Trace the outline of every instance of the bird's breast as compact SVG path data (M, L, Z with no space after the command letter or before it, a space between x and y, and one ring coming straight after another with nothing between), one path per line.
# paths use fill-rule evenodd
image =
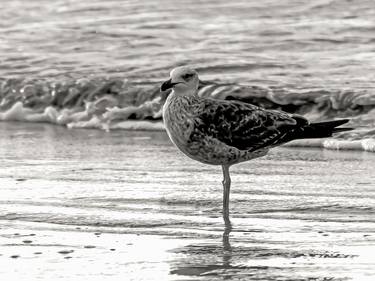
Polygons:
M171 140L184 154L193 159L206 164L221 165L225 164L230 165L244 161L264 155L267 151L252 152L242 151L226 144L221 141L209 132L208 128L210 124L201 124L199 117L200 107L199 99L195 98L181 97L176 97L171 94L167 99L163 109L163 117L164 123L167 133Z
M180 98L170 95L167 99L163 107L163 117L164 123L167 133L171 140L179 149L185 153L187 153L187 150L191 134L194 127L194 122L191 116L192 115L189 109L190 109L188 103L184 100Z
M193 159L203 163L217 165L230 162L229 156L234 153L227 153L225 146L217 140L204 134L195 124L199 121L197 116L199 112L199 100L193 98L173 97L168 97L168 98L163 108L163 117L166 130L171 140L184 154ZM234 160L234 155L231 160Z

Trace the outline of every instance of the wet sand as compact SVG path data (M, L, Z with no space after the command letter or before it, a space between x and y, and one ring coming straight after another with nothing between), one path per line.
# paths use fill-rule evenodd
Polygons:
M203 165L186 158L172 146L163 132L112 131L108 133L97 130L70 130L60 127L41 124L0 123L0 276L2 280L320 280L375 280L375 154L366 152L340 152L328 150L293 148L276 148L266 157L232 167L231 212L233 227L228 239L223 238L224 228L220 212L222 196L220 167Z

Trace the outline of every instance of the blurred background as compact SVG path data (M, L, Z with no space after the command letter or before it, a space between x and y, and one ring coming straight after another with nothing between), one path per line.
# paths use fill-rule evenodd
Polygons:
M190 65L198 70L202 81L200 95L229 99L234 98L272 108L300 114L315 120L349 117L353 120L350 125L359 129L338 137L347 141L358 141L354 144L347 144L350 148L375 151L375 98L373 82L375 78L375 9L372 1L309 0L279 1L201 1L185 0L181 1L163 0L133 1L112 0L54 1L38 0L32 1L2 0L0 14L0 120L13 120L54 123L74 127L88 127L108 130L114 128L163 130L160 120L164 96L159 93L159 83L167 78L172 68L181 65ZM128 120L149 120L149 122L136 122Z

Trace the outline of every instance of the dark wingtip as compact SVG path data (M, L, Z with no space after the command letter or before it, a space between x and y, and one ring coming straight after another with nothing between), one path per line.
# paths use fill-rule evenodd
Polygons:
M351 119L341 119L336 121L332 121L330 122L335 122L331 124L335 124L335 127L348 123L350 120Z
M322 122L312 123L307 126L303 127L302 133L298 136L295 138L320 138L331 137L333 133L336 133L353 130L353 128L336 128L338 127L349 122L351 120L349 119L340 119L342 120L328 121Z
M319 126L324 126L334 128L340 126L349 122L351 120L349 119L341 119L339 120L331 121L319 122L315 123L315 122L311 124L313 124Z
M333 133L343 132L347 131L351 131L355 129L353 128L348 128L350 127L346 128L335 128L333 129Z

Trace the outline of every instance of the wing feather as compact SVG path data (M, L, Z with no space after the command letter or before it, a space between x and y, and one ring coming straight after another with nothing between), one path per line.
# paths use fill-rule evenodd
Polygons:
M210 136L228 145L241 150L247 150L254 151L263 147L272 146L291 140L294 129L303 124L307 124L307 120L302 117L295 118L284 112L266 110L253 105L237 101L228 101L209 99L202 99L194 119L197 130L195 137L201 137L201 134Z

